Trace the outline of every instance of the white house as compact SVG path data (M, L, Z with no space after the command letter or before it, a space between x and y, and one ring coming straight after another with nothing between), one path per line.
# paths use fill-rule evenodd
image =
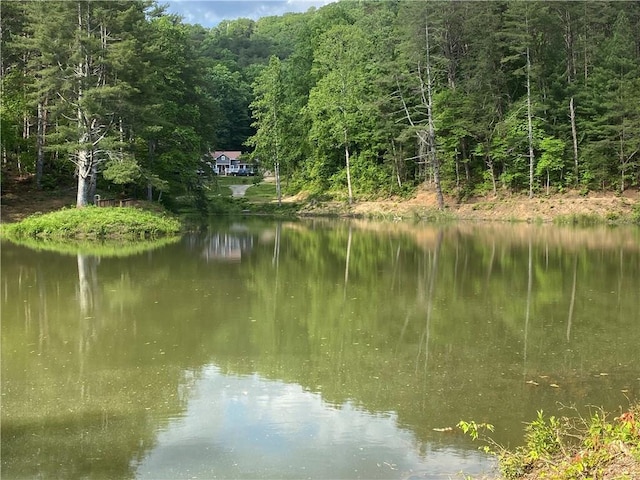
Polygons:
M218 175L239 175L237 176L251 175L255 175L255 165L247 161L241 159L242 153L241 151L215 151L209 153L211 159L207 162L211 167L214 172Z

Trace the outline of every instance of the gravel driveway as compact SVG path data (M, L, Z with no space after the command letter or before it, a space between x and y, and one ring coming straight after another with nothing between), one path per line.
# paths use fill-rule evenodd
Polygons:
M236 198L237 197L244 197L245 193L248 188L252 186L253 185L229 185L230 190L231 189L232 193L232 197Z

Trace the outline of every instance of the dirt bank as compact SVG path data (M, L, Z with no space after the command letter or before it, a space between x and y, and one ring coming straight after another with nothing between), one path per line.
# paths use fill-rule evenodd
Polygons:
M7 175L3 180L0 201L0 222L5 223L17 222L34 213L46 213L68 207L75 206L76 200L74 187L62 188L55 191L43 191L36 188L33 176L27 176L21 177L8 175L4 171L2 175Z
M458 219L485 221L517 221L550 222L559 217L566 217L587 215L612 220L618 220L631 217L634 207L640 200L640 193L636 190L628 190L623 196L610 193L590 193L586 195L570 192L565 194L548 196L540 195L531 199L526 196L514 195L499 197L490 196L473 198L461 203L452 198L445 198L445 212ZM367 217L414 218L431 218L437 210L436 194L426 191L420 191L411 199L397 199L357 202L350 207L343 202L310 203L302 209L304 214L327 214L354 215Z

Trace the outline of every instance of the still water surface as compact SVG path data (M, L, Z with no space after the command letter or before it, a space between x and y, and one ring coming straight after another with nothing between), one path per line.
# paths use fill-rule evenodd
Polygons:
M461 419L495 424L494 440L515 446L522 441L522 425L542 409L550 414L573 414L566 409L573 406L586 413L591 404L618 411L640 396L640 232L633 228L576 230L534 225L446 226L316 221L275 223L248 219L222 222L172 243L141 251L119 248L90 253L68 249L66 253L2 243L2 478L390 478L441 479L492 471L494 462L454 428Z

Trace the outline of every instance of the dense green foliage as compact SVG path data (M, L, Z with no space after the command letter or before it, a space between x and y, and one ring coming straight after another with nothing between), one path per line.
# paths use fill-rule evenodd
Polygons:
M65 209L46 214L37 214L29 217L17 223L5 226L3 231L9 238L43 238L48 239L122 237L135 238L152 238L179 233L181 229L180 223L177 219L136 208L104 207L106 208L88 207L84 209Z
M577 415L572 418L565 416L559 418L555 416L545 417L542 410L537 412L537 418L526 425L524 445L519 446L511 451L488 438L489 445L484 450L498 457L501 472L506 479L531 478L548 478L556 480L566 480L588 478L634 478L640 467L640 427L636 420L640 411L640 404L631 404L629 410L614 418L601 409L597 410L587 418ZM493 425L462 421L457 426L475 440L479 438L481 430L486 429L493 432Z
M78 179L78 205L85 205L96 191L115 191L155 200L182 196L203 207L202 157L210 150L253 148L264 170L277 170L285 191L305 190L349 199L404 193L425 182L459 198L490 191L549 193L568 189L621 191L640 185L640 5L636 2L457 2L341 1L300 14L226 21L211 29L184 24L149 0L100 2L4 2L2 9L2 149L6 165L35 175L39 186L55 185L63 177Z

